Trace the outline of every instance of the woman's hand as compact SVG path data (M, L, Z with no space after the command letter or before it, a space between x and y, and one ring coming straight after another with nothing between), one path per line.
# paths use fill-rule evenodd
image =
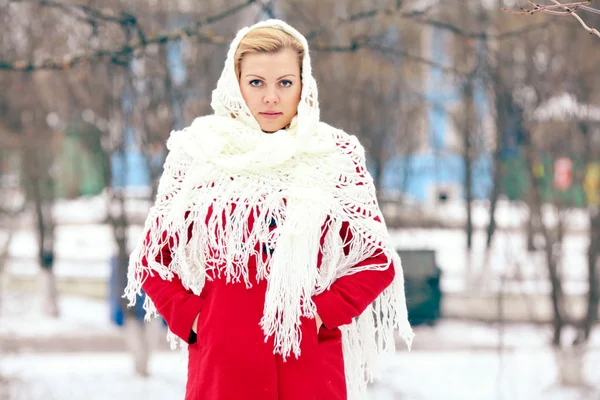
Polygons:
M200 314L199 312L195 319L193 323L192 330L193 332L197 334L197 329L198 319Z
M323 324L321 319L317 312L315 315L317 331L317 335L320 329Z

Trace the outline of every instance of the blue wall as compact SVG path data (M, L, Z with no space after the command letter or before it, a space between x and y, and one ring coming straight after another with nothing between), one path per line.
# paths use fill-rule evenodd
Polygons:
M125 187L150 187L150 175L148 167L143 155L134 141L134 133L131 128L127 128L125 134L124 153L115 152L111 155L112 171L112 184L114 188Z
M398 156L392 159L385 166L382 185L384 190L401 190L418 200L422 202L426 201L429 188L436 183L443 184L460 184L463 188L463 199L465 195L464 186L465 165L461 155L455 154L436 155L432 154L422 154L409 157ZM474 160L472 168L473 175L471 188L475 199L483 199L488 197L492 186L492 176L491 172L492 162L491 157L486 155Z
M463 187L463 199L465 195L464 185L465 165L461 154L452 152L447 146L448 140L447 136L452 122L447 110L462 99L460 83L454 84L453 78L437 68L431 68L426 79L427 84L425 97L428 107L427 113L428 129L428 150L420 154L414 154L409 157L401 156L393 158L386 164L383 174L383 189L400 190L422 202L426 201L429 188L436 184L457 184ZM476 199L488 198L492 185L492 154L484 154L472 162L472 192ZM444 49L451 49L449 34L433 28L431 43L431 59L441 65L448 65L451 61ZM474 92L474 101L480 117L488 113L487 100L483 86L476 81ZM477 148L484 148L482 143L472 143Z

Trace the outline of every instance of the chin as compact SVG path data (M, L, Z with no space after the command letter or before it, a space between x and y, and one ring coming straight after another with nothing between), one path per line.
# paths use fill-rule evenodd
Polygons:
M291 122L293 118L289 118L289 115L284 115L274 120L263 118L258 114L254 116L259 124L262 131L266 133L273 133L286 128Z
M278 124L276 125L265 125L261 126L261 130L266 133L274 133L284 128L286 126L284 125Z

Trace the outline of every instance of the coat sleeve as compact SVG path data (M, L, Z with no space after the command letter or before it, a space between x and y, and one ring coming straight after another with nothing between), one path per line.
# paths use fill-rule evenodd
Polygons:
M389 268L383 271L375 270L368 270L345 276L338 279L331 285L329 289L318 295L312 297L317 308L317 312L326 328L331 329L351 323L352 319L360 315L391 283L395 275L394 265L390 264ZM358 263L355 267L360 267L368 265L387 263L389 258L382 252ZM351 235L348 224L344 223L340 234L347 239Z
M158 312L164 319L172 332L187 343L192 345L196 340L196 335L192 332L193 321L202 309L205 301L207 285L198 297L190 290L185 289L179 276L175 275L171 281L162 279L157 273L147 276L141 287L150 298L154 304ZM156 260L166 266L171 263L171 256L170 247L172 244L172 238L161 250L158 255ZM150 240L149 231L146 235L146 243ZM143 258L142 264L147 267L147 260ZM191 233L191 226L188 235L189 237Z

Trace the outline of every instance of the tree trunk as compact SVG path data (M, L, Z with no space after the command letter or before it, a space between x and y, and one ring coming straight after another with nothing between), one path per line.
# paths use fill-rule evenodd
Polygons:
M55 275L51 269L42 269L41 274L42 280L43 294L44 299L45 297L44 306L46 315L51 316L56 318L59 316L58 297L57 283Z
M466 227L467 245L467 250L470 252L472 248L473 226L472 219L472 202L473 198L472 191L472 151L471 140L473 127L475 126L475 113L473 101L473 81L469 78L463 86L463 99L465 107L465 124L463 134L465 177L465 194L467 217Z
M134 366L134 370L137 375L143 377L149 376L148 365L150 351L148 338L143 320L137 320L134 309L127 306L127 300L121 296L120 299L120 304L123 311L124 323L124 333L126 342L133 356ZM116 231L118 251L117 260L117 279L115 280L119 285L117 293L122 294L125 288L127 280L128 258L127 243L126 219L122 213L119 226ZM121 205L124 205L122 193L120 196Z
M587 342L598 316L600 301L600 289L598 279L598 260L600 253L600 209L596 206L591 205L588 200L589 242L587 254L588 278L588 285L587 308L585 317L581 325L583 341ZM588 124L581 122L579 128L585 139L586 147L586 166L591 165L596 159L597 154ZM583 187L583 180L577 183Z
M502 171L502 153L504 146L504 135L507 130L508 124L508 112L509 102L507 98L507 94L498 81L498 78L494 78L494 86L496 98L495 104L496 116L496 139L493 166L493 183L490 201L490 218L487 230L486 249L490 250L496 227L496 221L495 214L497 206L497 202L501 191Z
M485 250L483 267L481 272L482 278L489 274L491 254L491 249L495 232L497 227L496 220L496 212L498 200L501 192L501 188L503 173L502 154L504 150L504 136L509 128L509 114L511 114L511 98L498 75L492 74L493 96L495 100L494 105L496 113L495 118L495 125L496 129L494 157L493 161L492 190L490 196L490 216L487 228L486 246Z
M559 244L554 242L540 217L541 224L540 222L545 244L544 251L551 284L551 298L554 316L553 323L553 343L556 347L561 345L561 340L562 330L565 324L564 295L562 288L562 284L559 276L557 258L553 253L554 246Z
M558 269L558 257L554 255L556 246L561 246L562 244L555 241L545 224L542 215L542 200L541 196L542 190L541 183L533 172L533 168L535 157L535 152L530 135L523 127L524 133L523 132L527 165L527 169L531 183L530 192L531 205L530 220L535 216L539 221L540 229L544 239L544 249L547 267L551 285L551 299L553 311L553 345L557 347L561 347L561 341L562 331L565 324L564 295Z
M535 214L534 210L535 206L531 197L532 196L531 191L537 190L532 187L527 195L529 214L526 221L526 244L528 252L532 252L536 250L535 241L535 227L534 222ZM529 169L532 166L528 166ZM541 216L541 209L540 214Z
M590 226L589 233L589 239L590 241L587 253L588 277L588 281L589 289L587 299L587 310L585 318L583 322L583 337L586 342L589 339L593 325L596 321L598 313L598 309L600 302L600 293L598 282L598 272L597 268L598 262L598 256L600 253L600 213L597 208L589 211Z
M376 190L378 200L381 199L382 192L383 174L384 164L384 160L383 160L380 151L380 155L377 158L373 160L374 164L374 183Z
M558 372L561 386L574 387L580 388L589 386L585 379L584 370L584 359L586 354L587 346L584 342L573 346L561 347L555 347L554 350L555 356L557 363Z
M54 194L54 184L46 169L41 166L40 158L43 156L34 150L30 152L30 157L25 159L29 162L26 171L27 176L30 184L30 192L34 205L38 238L38 261L41 268L42 284L42 290L44 298L44 308L47 315L54 317L59 317L58 294L56 280L53 269L54 263L54 226L52 214L52 201Z
M123 312L123 332L126 343L133 356L134 366L134 372L139 376L145 377L149 375L148 368L149 355L150 351L143 321L137 321L135 314L135 309L128 307L128 302L122 295L126 286L129 260L128 243L128 235L129 221L127 217L125 205L126 201L126 181L127 171L125 150L121 144L116 153L122 157L121 169L123 187L117 189L111 188L108 195L109 219L113 232L113 237L117 246L116 262L113 283L115 285L114 292L118 294L120 307ZM111 176L106 177L110 189ZM107 172L113 173L110 167Z
M501 162L497 154L494 158L493 167L493 175L492 190L490 198L490 209L489 213L490 217L487 229L486 246L486 250L489 250L491 247L493 238L496 228L496 221L495 214L500 191L501 175Z
M143 377L149 377L149 372L148 368L150 353L150 349L148 336L146 327L143 321L140 321L130 316L130 312L126 312L124 320L124 334L127 345L133 355L134 369L136 375Z
M13 235L14 231L12 221L11 221L3 226L8 226L7 237L0 250L0 310L2 310L2 291L4 288L4 284L2 280L4 274L7 258L8 260L8 252Z
M114 201L112 210L116 215L112 215L113 234L117 245L116 276L114 282L117 286L114 293L123 294L127 281L127 276L129 259L128 250L128 220L126 216L125 203L125 191L123 187L118 190L112 192L112 197ZM123 311L125 340L133 356L134 362L134 371L139 376L145 377L149 375L148 368L148 363L150 351L149 344L143 320L138 322L135 313L135 309L128 307L127 300L121 296L119 298L121 308Z
M132 129L132 133L142 128L134 126L131 111L124 110L121 106L121 100L124 93L130 96L133 104L137 102L134 86L135 77L131 69L127 69L124 75L124 86L120 86L119 79L112 80L114 101L109 112L118 123L112 132L111 145L105 152L106 174L105 178L108 195L108 219L113 231L113 236L117 249L113 282L115 286L114 291L119 297L119 304L123 313L124 327L123 332L125 340L133 356L135 373L140 376L148 376L149 347L145 332L146 328L143 322L136 319L135 309L128 307L127 301L123 296L127 281L127 274L129 259L128 239L129 221L125 208L128 171L127 158L127 152L134 150L126 145L127 140L125 136L128 129ZM113 188L113 177L114 173L111 162L113 156L120 158L120 181L122 186L118 188ZM128 38L133 32L126 29L125 33ZM147 150L142 146L142 151Z

